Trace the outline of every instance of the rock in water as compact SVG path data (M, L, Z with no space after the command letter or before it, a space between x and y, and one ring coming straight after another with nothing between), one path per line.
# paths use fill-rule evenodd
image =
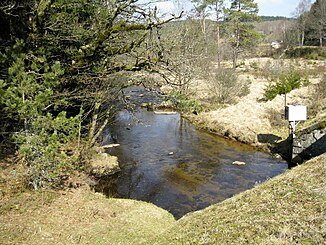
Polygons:
M236 165L240 165L238 166L242 165L245 165L247 163L239 161L235 161L231 164Z
M95 177L103 177L109 175L111 175L121 170L119 166L118 159L116 156L111 156L105 153L101 153L94 155L90 162L91 172Z
M165 115L174 115L178 113L174 111L173 111L154 111L154 114Z
M110 148L117 147L121 145L119 144L110 144L106 145L100 146L105 149Z

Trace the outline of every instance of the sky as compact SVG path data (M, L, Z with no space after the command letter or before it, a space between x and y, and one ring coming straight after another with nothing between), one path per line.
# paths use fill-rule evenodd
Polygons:
M254 1L257 2L259 7L259 15L270 16L278 16L293 17L293 14L300 1L301 0L258 0Z
M293 14L300 1L301 0L255 0L259 7L259 15L270 16L278 16L293 17ZM157 1L156 5L161 13L172 13L176 14L182 10L190 11L192 4L189 0L165 0L167 1L161 0L163 1Z

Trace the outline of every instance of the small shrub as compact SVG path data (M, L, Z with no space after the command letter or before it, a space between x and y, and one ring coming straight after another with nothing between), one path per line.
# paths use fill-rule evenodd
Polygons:
M325 57L325 51L324 49L320 47L310 46L306 46L302 47L294 47L286 51L285 54L288 58L304 58L308 59L317 60L320 58Z
M259 67L257 62L255 61L250 63L250 67L255 70L258 70Z
M279 79L275 78L272 79L270 83L266 86L264 93L264 98L268 100L272 100L278 95L285 94L290 92L295 89L299 88L302 86L306 86L310 84L309 80L306 78L302 78L300 73L298 71L294 70L291 69L288 73L284 73L279 76Z
M319 54L316 52L312 52L312 53L305 55L304 58L312 60L318 60L319 58Z
M233 69L227 69L221 68L213 72L211 72L208 77L209 89L213 99L216 103L220 103L224 104L229 103L233 103L237 97L242 97L246 95L250 92L249 86L250 82L249 80L245 81L239 81L237 75Z
M48 113L47 116L41 116L34 119L30 122L27 129L23 132L14 136L14 140L19 146L19 154L29 168L28 173L28 183L35 189L47 186L56 186L60 185L64 177L69 171L77 168L76 164L78 157L78 150L76 146L72 147L72 141L78 138L81 115L80 114L73 118L67 118L65 112L61 112L56 117Z
M269 119L271 126L276 127L281 127L286 126L287 122L282 118L283 114L283 112L279 110L273 109L272 108L268 110L267 113L268 116L266 117Z
M194 99L190 99L183 93L179 91L173 90L175 91L172 91L169 97L169 99L174 105L178 110L185 112L196 112L198 113L203 111L203 107L201 106L200 102Z

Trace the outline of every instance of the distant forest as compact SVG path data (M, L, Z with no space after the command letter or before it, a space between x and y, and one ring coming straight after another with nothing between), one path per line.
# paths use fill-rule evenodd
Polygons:
M263 21L271 21L286 20L294 20L294 18L290 18L282 16L260 16L262 22Z

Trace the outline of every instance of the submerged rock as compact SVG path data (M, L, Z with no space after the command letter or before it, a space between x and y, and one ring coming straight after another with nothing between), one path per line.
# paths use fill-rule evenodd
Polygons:
M178 113L174 111L173 111L154 111L154 114L163 115L174 115Z
M103 145L102 148L107 149L107 148L111 148L120 146L120 144L110 144L106 145Z

